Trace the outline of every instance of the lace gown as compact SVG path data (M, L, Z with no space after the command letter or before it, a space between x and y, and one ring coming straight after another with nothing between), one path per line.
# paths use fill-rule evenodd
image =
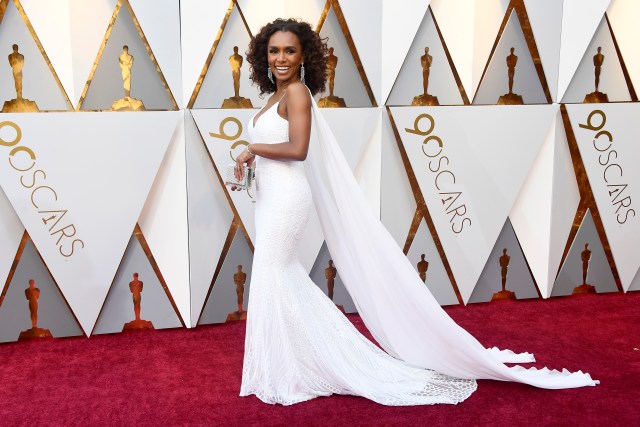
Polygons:
M475 380L456 379L400 361L381 350L362 335L313 282L297 258L299 239L306 225L312 198L303 163L296 161L279 161L258 157L256 172L256 239L249 298L244 360L240 396L253 394L266 403L288 405L333 393L362 396L385 405L454 404L465 400L476 388ZM277 113L278 102L249 125L250 138L255 143L280 143L288 140L288 122Z

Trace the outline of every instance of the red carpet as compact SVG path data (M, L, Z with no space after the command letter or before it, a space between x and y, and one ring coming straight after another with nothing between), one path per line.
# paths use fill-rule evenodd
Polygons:
M385 407L358 397L338 396L317 399L290 407L265 405L253 397L238 398L243 350L244 322L177 330L152 331L102 336L16 343L0 345L0 424L5 425L315 425L600 425L638 425L640 418L640 333L640 292L626 294L592 295L528 301L488 303L447 309L453 318L474 334L487 346L508 347L516 351L534 351L538 361L536 365L587 371L602 382L600 386L569 390L550 391L517 384L480 380L478 392L458 406L443 405L418 407ZM363 330L359 317L352 315L351 320Z

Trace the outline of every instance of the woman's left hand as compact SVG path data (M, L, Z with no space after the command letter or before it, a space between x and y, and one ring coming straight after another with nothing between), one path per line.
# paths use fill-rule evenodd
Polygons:
M244 177L244 170L243 166L246 162L246 164L250 164L253 160L255 156L252 155L246 150L236 157L236 161L235 176L238 181L241 181Z

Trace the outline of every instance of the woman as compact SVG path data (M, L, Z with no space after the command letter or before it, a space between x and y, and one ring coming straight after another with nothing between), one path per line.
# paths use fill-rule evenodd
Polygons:
M484 378L523 382L545 388L564 388L598 384L588 374L506 367L503 362L532 362L532 355L485 348L450 319L423 285L410 264L381 224L371 213L331 132L310 95L323 91L326 78L326 46L307 23L279 19L263 27L251 43L247 57L252 67L252 79L263 93L273 93L266 105L252 120L249 126L252 143L237 158L236 177L242 178L242 165L257 161L256 241L250 291L241 396L253 394L265 402L287 405L334 393L358 395L386 405L408 405L462 402L476 389L475 379ZM343 280L367 326L386 353L362 336L313 282L296 257L298 240L305 227L312 199L320 219L327 244Z

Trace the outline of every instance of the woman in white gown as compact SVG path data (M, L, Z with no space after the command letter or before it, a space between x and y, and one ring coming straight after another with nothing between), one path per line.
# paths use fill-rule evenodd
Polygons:
M487 349L449 318L422 283L404 255L377 219L372 215L331 132L310 95L325 90L327 46L307 23L280 19L264 26L252 41L247 57L252 67L251 78L263 93L273 93L266 105L248 124L252 143L237 159L236 174L241 177L241 164L256 162L256 237L249 300L241 396L255 395L264 402L287 405L334 393L362 396L385 405L454 404L465 400L476 388L475 379L483 378L522 382L545 388L567 388L598 384L587 374L577 372L525 369L519 366L507 367L504 362L526 363L535 360L529 353L516 354L508 350ZM385 351L381 350L362 335L311 280L297 258L298 244L313 203L316 208L330 252L364 322Z

